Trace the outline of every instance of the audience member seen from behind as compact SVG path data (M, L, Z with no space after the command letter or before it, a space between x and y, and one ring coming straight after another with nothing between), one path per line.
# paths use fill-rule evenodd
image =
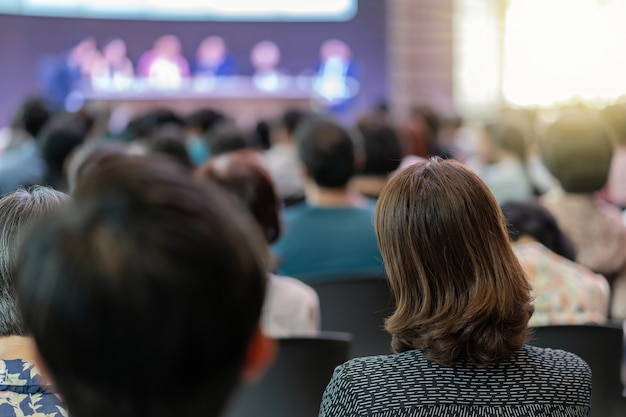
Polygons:
M198 166L205 162L210 157L210 153L208 141L208 137L215 126L227 119L222 113L215 110L207 108L203 108L193 112L185 118L185 124L187 131L186 147L189 155L194 165Z
M36 357L34 343L27 330L17 305L17 298L14 280L14 269L17 259L19 245L28 228L41 217L51 212L59 210L68 198L65 194L45 187L36 186L29 189L20 189L0 199L0 291L2 295L0 299L0 376L3 380L0 398L0 417L45 416L56 417L67 416L67 412L54 390L41 374L34 362Z
M233 123L229 121L224 121L215 126L208 136L209 150L211 157L216 157L220 155L246 148L249 146L248 137Z
M598 199L597 194L606 184L613 155L613 146L607 131L592 113L573 110L562 115L559 119L548 127L546 134L541 143L541 155L545 165L561 186L542 197L541 202L554 216L562 230L570 237L577 250L577 262L603 275L617 278L614 288L611 316L619 319L626 318L626 275L624 271L626 264L626 227L622 222L619 209Z
M44 180L45 184L62 191L67 190L67 186L64 173L66 162L73 151L85 142L94 121L87 115L83 115L78 113L72 114L67 113L58 115L45 127L41 135L41 152L46 168Z
M348 184L355 170L355 146L351 134L335 121L323 118L306 120L295 133L296 142L305 184L306 201L284 209L285 232L272 248L278 259L278 274L292 276L309 282L339 278L362 277L367 276L380 277L384 272L372 223L374 208L374 202L349 189Z
M10 128L3 130L0 145L3 149L0 155L0 196L15 190L19 187L39 184L43 182L45 170L45 164L42 159L37 141L37 137L50 118L51 114L45 102L40 98L33 97L25 100L17 109L12 119Z
M494 197L478 176L458 162L433 159L409 166L392 178L379 197L375 220L377 237L396 304L396 309L384 324L392 336L392 350L397 354L354 359L337 368L323 396L320 415L337 417L372 414L387 415L419 415L526 416L556 415L581 417L589 415L591 395L591 371L586 363L571 353L525 345L528 338L528 321L532 313L530 287L523 270L510 245L503 216Z
M509 229L509 234L515 252L530 280L534 294L534 312L529 325L604 323L607 318L610 295L610 290L606 278L575 262L575 252L569 240L561 231L554 217L542 206L534 201L505 203L502 207Z
M166 108L158 108L139 115L131 120L126 127L123 137L128 141L132 141L137 139L149 137L164 126L173 125L184 126L185 122L183 118L175 112Z
M525 201L533 197L534 187L526 163L526 147L525 138L521 130L513 124L502 122L485 124L479 143L479 154L481 166L479 174L496 198L499 204L509 201Z
M377 198L381 190L387 182L389 175L397 169L402 161L403 157L402 149L399 137L394 128L389 125L384 124L373 118L365 118L359 122L358 127L363 137L365 153L365 163L363 169L355 176L351 180L350 185L367 197Z
M271 130L271 148L264 153L265 165L276 187L276 189L286 206L292 205L304 200L304 186L300 171L300 164L294 139L294 134L299 125L309 116L306 112L296 109L289 109L283 113L277 122L272 125Z
M280 202L269 176L260 163L257 154L247 151L236 151L214 158L196 171L196 176L202 180L210 180L218 184L231 193L247 208L257 221L268 244L275 242L281 234L281 224L279 216ZM320 324L319 301L316 292L307 285L296 279L269 274L269 283L262 318L262 327L266 335L273 337L283 337L312 334L319 331ZM268 264L271 264L271 255L268 248Z
M162 155L167 157L192 170L194 166L185 146L185 132L183 128L176 124L168 124L159 127L148 137L139 140L133 148L138 154L153 154Z
M261 334L259 323L267 279L263 261L265 245L252 218L215 186L195 183L186 170L166 159L118 157L100 165L78 182L74 202L62 213L48 219L29 235L20 257L18 272L19 301L28 327L34 336L40 356L74 417L116 416L120 417L219 416L238 382L258 378L274 352L275 343ZM167 381L185 381L172 384Z

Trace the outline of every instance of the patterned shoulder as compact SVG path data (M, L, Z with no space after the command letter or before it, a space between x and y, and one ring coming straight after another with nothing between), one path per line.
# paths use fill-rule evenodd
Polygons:
M575 354L564 350L548 348L543 348L527 345L522 350L528 355L528 359L536 363L538 369L543 371L543 373L550 373L558 380L575 380L585 385L591 386L591 369L587 363L581 358Z

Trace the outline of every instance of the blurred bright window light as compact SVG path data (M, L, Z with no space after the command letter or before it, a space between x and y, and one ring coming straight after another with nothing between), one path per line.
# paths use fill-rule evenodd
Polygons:
M510 0L509 6L506 12L503 55L503 73L502 92L505 100L512 104L523 106L548 106L576 101L595 103L608 102L626 94L626 56L622 50L626 42L626 26L623 21L626 14L626 0Z
M5 13L44 16L103 18L198 20L295 20L299 21L316 20L350 20L356 13L359 0L317 0L313 1L297 0L0 0L0 13Z

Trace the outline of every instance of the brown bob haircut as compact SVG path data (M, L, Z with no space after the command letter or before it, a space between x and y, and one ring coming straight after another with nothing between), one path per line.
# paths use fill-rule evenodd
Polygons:
M503 215L494 197L478 176L458 162L434 158L407 167L390 180L381 193L376 207L375 224L378 241L396 303L396 311L386 320L385 327L392 335L392 350L397 353L420 348L428 359L448 367L463 360L478 366L486 366L509 358L527 341L527 323L532 313L531 288L510 245Z

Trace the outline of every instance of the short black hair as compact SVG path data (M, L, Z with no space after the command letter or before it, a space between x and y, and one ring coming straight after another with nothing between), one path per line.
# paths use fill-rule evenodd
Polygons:
M43 98L35 97L30 97L20 104L13 116L12 125L15 129L15 127L24 129L28 134L34 138L38 136L41 130L49 120L51 116L50 109Z
M165 155L173 160L190 169L194 167L193 163L184 144L185 137L183 129L176 124L166 124L155 129L148 137L141 141L141 144L148 153Z
M190 113L185 119L185 126L190 127L196 128L200 130L205 133L207 133L214 127L221 122L227 120L224 114L216 110L208 108L203 108Z
M365 151L365 165L363 169L360 173L364 174L385 176L394 171L399 167L403 157L403 151L399 136L393 127L380 123L371 122L359 124L359 129L362 135Z
M25 241L18 264L18 294L25 320L35 339L42 358L74 417L117 417L216 416L220 414L238 380L250 340L258 325L267 280L263 260L265 244L248 213L233 202L216 185L196 183L182 167L166 159L153 157L119 157L106 160L77 183L74 202L63 212L41 223Z
M238 150L246 148L249 146L249 139L246 134L242 132L239 128L232 123L228 122L223 122L216 126L215 126L208 136L208 141L210 152L212 157Z
M317 117L306 120L295 132L295 139L300 160L307 170L309 175L318 186L330 188L340 188L346 186L355 169L355 146L350 133L339 123L329 118L323 117Z
M283 126L286 131L290 136L294 134L300 124L310 116L308 112L295 108L290 108L285 111L282 115L279 122L281 126Z
M64 167L67 159L72 153L77 148L84 143L88 132L88 129L82 119L71 115L63 114L52 119L44 128L40 136L40 149L42 158L46 165L46 169L45 180L46 184L56 189L63 190L66 188L66 181L64 173Z
M576 251L573 244L560 228L557 221L551 213L536 200L530 200L523 202L506 202L501 207L508 225L509 238L513 242L517 241L521 236L526 235L531 237L552 251L572 261L576 261Z
M554 177L558 180L565 191L572 193L593 193L603 188L607 181L613 154L613 145L608 133L598 119L588 112L577 111L564 114L548 128L544 138L540 142L540 148L542 161Z
M185 126L185 121L180 115L172 110L165 108L159 108L140 115L132 119L129 123L123 135L126 140L131 141L139 138L143 138L149 136L157 129L164 125L173 124L180 126Z

